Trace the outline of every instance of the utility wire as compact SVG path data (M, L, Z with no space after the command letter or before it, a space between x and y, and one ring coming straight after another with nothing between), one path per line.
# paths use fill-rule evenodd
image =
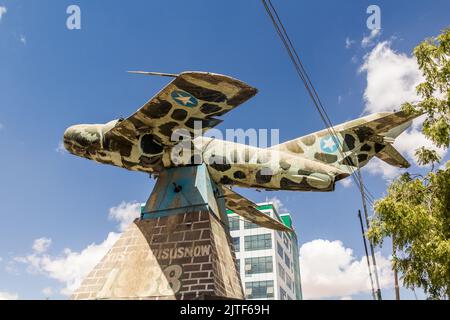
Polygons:
M265 7L276 29L278 34L283 42L293 63L309 94L322 120L325 124L330 135L331 135L336 139L334 139L339 145L341 147L339 138L337 140L337 135L330 119L326 112L314 86L311 81L291 40L275 8L270 0L268 2L274 13L276 17L276 22L274 17L265 0L262 0ZM338 148L342 156L344 156L341 151L341 148ZM358 184L358 181L354 179L356 184ZM353 167L348 169L353 170Z
M334 142L338 144L338 149L344 159L345 157L342 150L342 145L330 119L310 78L307 73L295 48L275 8L270 0L262 0L263 5L273 24L278 35L283 43L299 77L300 77L318 112L322 120L323 121L330 136L334 137ZM360 182L356 176L355 169L344 162L351 173L354 182L359 187ZM372 198L371 200L363 192L362 195L372 205L373 205L373 197L369 191L368 193ZM362 185L362 189L368 190L366 186Z
M270 0L262 0L263 5L273 24L278 35L287 51L290 58L298 75L302 81L308 93L312 100L314 105L326 127L329 135L333 137L335 143L338 144L338 150L344 160L345 158L341 141L340 141L332 123L312 82L306 71L296 50L275 8ZM343 163L351 174L353 180L358 187L362 198L367 226L369 229L369 221L367 211L366 203L369 203L373 207L375 198L364 184L361 177L359 159L356 157L357 165L356 170L345 161ZM373 285L373 281L368 256L367 261L369 264L369 270L372 283L372 293L381 301L381 293L377 269L373 246L371 241L369 241L370 246L377 289L375 294Z
M377 287L376 294L378 300L382 300L381 291L379 280L377 267L375 254L373 244L373 240L372 242L369 238L369 242L372 259L376 283ZM367 227L368 231L370 228L369 219L367 209L366 200L364 190L362 186L360 191L362 196L362 201L365 217ZM363 184L362 175L359 167L359 163L358 162L358 167L357 174L360 182L360 186L361 186L365 185Z
M374 285L371 266L369 258L369 256L367 244L365 233L364 226L360 210L358 210L358 217L360 221L360 223L362 234L363 241L366 257L368 267L370 282L371 282L372 296L374 300L377 300Z
M295 48L285 28L283 23L274 6L270 0L262 0L264 6L278 34L284 45L295 68L314 104L319 114L327 129L328 133L332 136L339 147L338 149L343 159L345 158L343 151L342 145L334 128L332 123L312 82L301 61L300 57ZM366 221L368 225L368 219L366 206L366 202L373 206L375 198L364 184L360 172L360 166L357 158L357 170L344 161L344 163L351 174L354 182L359 188L362 198L365 211ZM375 276L377 284L377 295L380 300L381 298L381 294L379 285L378 276L372 243L370 242L375 272Z
M314 104L330 136L334 137L334 142L338 144L338 149L343 159L345 159L341 142L326 111L316 90L302 63L300 58L275 8L270 0L262 0L265 9L271 19L277 33L284 45L295 68ZM367 226L369 227L369 224L366 205L368 203L373 206L373 202L374 198L368 189L364 184L361 178L359 161L356 158L357 164L357 173L354 168L344 161L344 162L352 176L354 182L359 188L363 202ZM372 243L370 242L375 278L377 286L376 295L379 300L381 300L381 294L375 257Z

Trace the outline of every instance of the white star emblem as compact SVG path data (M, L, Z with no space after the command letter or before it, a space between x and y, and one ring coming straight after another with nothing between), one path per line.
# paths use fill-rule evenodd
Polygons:
M178 100L183 104L183 105L192 104L191 97L189 96L183 96L178 93L177 92L177 97L174 98Z
M333 150L335 147L336 146L335 143L331 137L330 137L326 140L324 140L324 147L330 150Z

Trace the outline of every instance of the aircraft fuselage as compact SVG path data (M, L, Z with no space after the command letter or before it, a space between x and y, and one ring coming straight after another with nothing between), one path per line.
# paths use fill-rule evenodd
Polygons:
M78 125L68 128L64 135L64 146L72 154L102 163L112 165L130 170L143 172L156 175L164 169L179 166L206 164L212 179L217 183L221 184L272 190L323 191L332 191L336 181L349 175L334 166L300 156L277 150L262 148L216 139L201 136L193 139L184 150L180 145L164 148L151 133L142 134L132 141L107 139L104 134L120 120L115 120L106 124L84 125Z

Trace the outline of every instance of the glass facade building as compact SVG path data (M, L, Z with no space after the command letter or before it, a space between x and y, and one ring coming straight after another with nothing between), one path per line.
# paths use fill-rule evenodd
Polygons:
M247 221L239 216L228 210L230 232L236 255L238 269L240 273L246 299L302 300L298 245L296 232L289 233L266 229ZM258 204L258 210L280 221L286 225L292 228L292 220L289 213L279 214L273 204L270 202Z

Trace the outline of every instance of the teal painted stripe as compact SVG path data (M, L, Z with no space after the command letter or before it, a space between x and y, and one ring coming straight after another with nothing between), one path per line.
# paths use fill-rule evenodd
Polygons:
M141 211L141 219L155 219L160 217L169 216L173 215L186 213L193 212L201 210L208 210L209 208L208 204L204 203L203 204L191 205L190 206L171 209L166 209L158 211L147 212L145 213Z

